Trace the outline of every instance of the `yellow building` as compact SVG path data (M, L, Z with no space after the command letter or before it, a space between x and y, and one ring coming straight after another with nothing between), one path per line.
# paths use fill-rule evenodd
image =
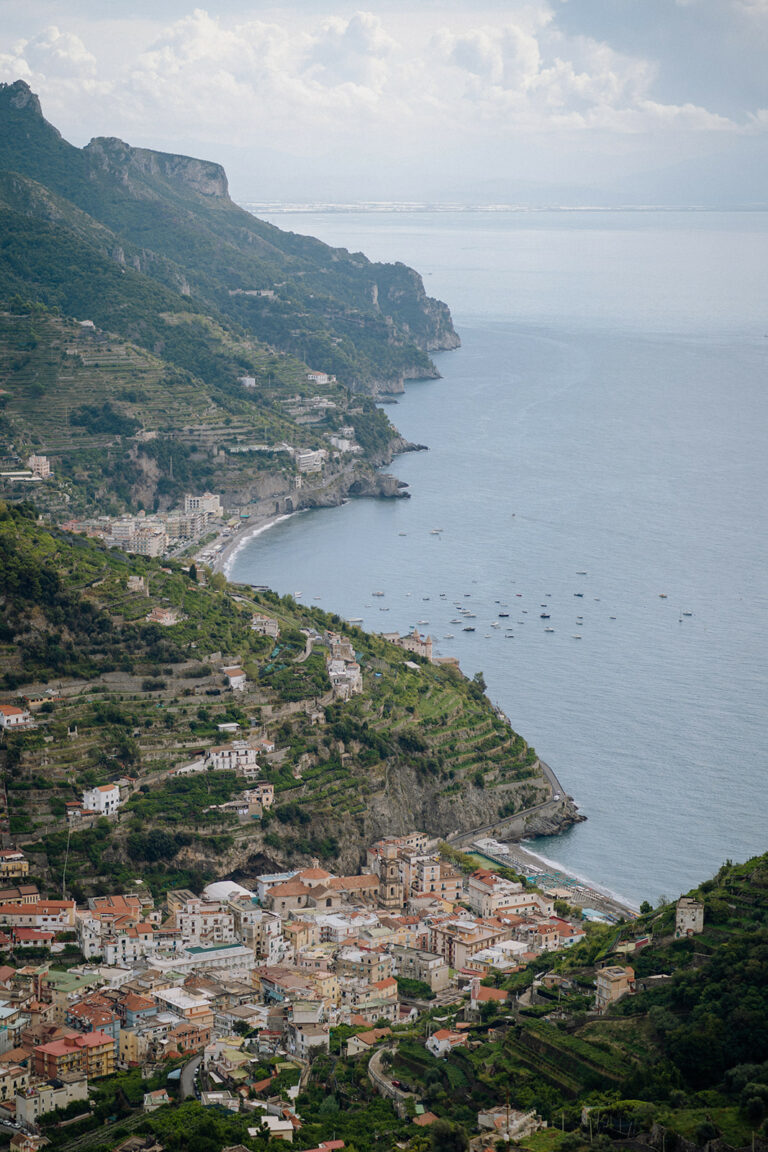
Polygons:
M625 995L634 991L635 972L631 967L609 966L596 971L596 986L595 1007L597 1012L604 1013L611 1004L616 1002Z
M19 879L25 877L29 874L29 862L21 851L17 849L4 849L0 851L0 879L4 880L9 879Z

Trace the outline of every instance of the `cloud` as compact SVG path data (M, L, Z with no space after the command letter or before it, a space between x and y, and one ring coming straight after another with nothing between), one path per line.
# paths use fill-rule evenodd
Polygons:
M17 69L18 75L63 80L69 79L87 81L96 75L98 68L98 61L78 36L68 32L63 32L52 24L36 36L26 40L19 40L13 46L10 53L0 54L0 66L5 73Z
M332 18L324 24L315 39L309 54L310 69L314 77L327 86L351 83L380 91L387 80L394 54L400 46L384 29L379 18L371 13L357 12L347 22L340 18Z
M701 100L660 97L658 64L645 52L617 51L605 37L564 32L563 13L574 6L540 0L501 5L485 3L476 16L465 4L441 4L441 26L435 27L428 8L380 5L375 13L368 11L310 17L308 7L290 3L259 18L197 8L166 24L140 25L126 22L125 59L117 66L105 64L96 22L80 37L62 23L8 45L0 59L0 77L11 80L21 76L42 96L47 115L77 139L100 132L122 135L132 142L217 156L225 149L257 155L263 150L310 158L328 155L349 166L366 157L397 163L405 157L427 157L490 156L502 166L523 138L555 151L561 138L610 136L617 141L643 135L658 141L711 134L768 132L762 97L738 118L725 116ZM727 0L754 15L768 9L768 0Z

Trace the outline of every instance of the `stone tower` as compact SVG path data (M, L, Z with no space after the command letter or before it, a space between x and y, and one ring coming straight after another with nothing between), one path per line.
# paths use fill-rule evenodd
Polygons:
M704 906L698 901L682 896L677 903L676 910L675 938L680 938L702 933L704 924Z
M404 903L404 887L400 877L399 863L397 857L397 850L394 846L384 845L379 873L380 879L378 891L378 904L384 910L394 912L402 910Z

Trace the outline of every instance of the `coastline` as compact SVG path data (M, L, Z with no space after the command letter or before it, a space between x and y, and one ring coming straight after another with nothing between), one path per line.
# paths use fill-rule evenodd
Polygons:
M481 853L498 862L506 862L517 871L532 877L541 877L536 881L549 889L556 888L563 890L562 896L570 903L582 908L588 908L611 918L634 918L639 912L639 908L618 893L585 877L567 871L555 861L534 851L519 842L504 844L507 850L503 856L490 853Z
M517 871L533 877L546 877L550 888L560 889L562 897L574 905L591 910L610 921L626 918L634 918L640 909L618 893L585 877L564 870L558 862L516 842L506 842L506 851L502 856L477 850L489 860L510 865ZM248 542L282 522L307 509L301 509L289 513L254 516L232 535L221 533L194 557L198 562L207 563L200 558L220 546L221 550L208 565L215 572L221 572L228 580L236 558Z
M232 535L222 532L194 557L195 562L206 564L215 573L223 573L228 580L236 557L249 541L278 524L298 514L303 508L294 512L260 517L256 516L252 517ZM222 550L211 560L205 561L205 557L218 547Z

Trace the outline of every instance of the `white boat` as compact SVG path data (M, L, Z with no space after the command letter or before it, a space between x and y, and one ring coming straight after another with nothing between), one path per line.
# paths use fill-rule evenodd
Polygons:
M455 635L451 634L444 634L444 639L453 639Z
M386 594L382 591L374 591L370 594L377 597L382 597Z

